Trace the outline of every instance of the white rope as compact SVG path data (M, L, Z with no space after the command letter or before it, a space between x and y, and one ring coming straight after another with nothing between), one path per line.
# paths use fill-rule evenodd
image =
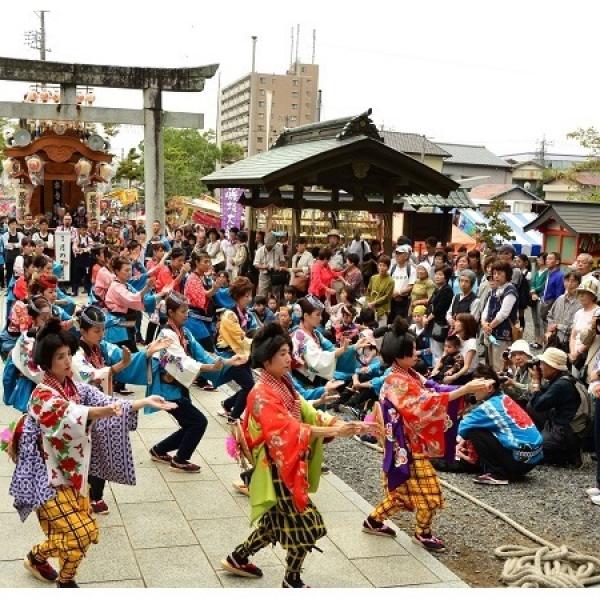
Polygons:
M444 480L440 479L442 486L501 519L520 533L540 545L536 548L509 544L500 546L493 551L496 557L505 561L500 580L509 587L541 587L546 588L583 587L600 584L600 558L581 553L564 545L559 547L530 531L497 509L456 487Z

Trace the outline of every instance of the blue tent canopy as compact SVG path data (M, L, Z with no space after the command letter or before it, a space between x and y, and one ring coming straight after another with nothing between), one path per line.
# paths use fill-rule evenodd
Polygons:
M499 215L507 223L511 229L515 239L511 240L498 240L499 243L509 243L514 247L517 254L525 254L528 256L539 256L542 251L543 245L543 235L537 231L523 231L525 226L538 216L534 213L518 213L504 212ZM476 225L487 225L487 218L482 212L471 209L465 209L460 211L459 228L469 235L474 236L476 232Z

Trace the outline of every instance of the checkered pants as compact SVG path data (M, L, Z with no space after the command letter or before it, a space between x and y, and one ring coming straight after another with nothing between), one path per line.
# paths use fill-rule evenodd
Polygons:
M394 490L389 490L384 476L384 485L385 497L375 508L370 517L379 522L383 522L399 511L416 511L416 521L415 532L419 535L431 533L431 525L436 509L443 508L443 499L439 482L437 475L428 459L419 454L414 454L413 459L409 467L410 471L409 479Z
M306 556L313 548L319 550L315 545L316 541L327 534L322 517L311 501L301 514L295 509L290 493L281 480L275 467L272 467L273 482L278 503L260 517L256 528L245 541L234 550L234 558L246 559L268 545L278 543L287 550L286 561L286 574L299 573Z
M44 561L51 557L59 557L59 578L60 582L66 582L74 579L79 565L83 559L90 545L98 542L98 528L95 521L90 513L88 498L82 496L71 487L59 487L55 498L48 501L37 510L38 520L47 540L40 544L33 547L32 552L35 560Z

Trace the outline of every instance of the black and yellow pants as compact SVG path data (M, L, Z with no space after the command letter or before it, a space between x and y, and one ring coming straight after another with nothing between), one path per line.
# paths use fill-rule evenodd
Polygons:
M71 487L59 487L56 497L48 501L36 511L40 525L47 538L44 542L33 547L32 552L35 559L42 561L52 557L59 558L59 578L60 582L66 582L74 579L78 568L90 545L98 542L98 528L94 519L91 515L89 504L89 499L81 495Z

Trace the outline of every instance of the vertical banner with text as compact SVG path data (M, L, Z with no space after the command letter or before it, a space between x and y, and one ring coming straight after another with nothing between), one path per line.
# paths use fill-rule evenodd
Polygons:
M62 267L62 275L59 279L62 281L70 281L71 255L71 233L66 231L56 231L54 235L55 253L55 258L56 262L59 262Z
M244 190L240 188L223 188L221 191L221 228L227 231L233 227L240 228L244 207L238 202Z

